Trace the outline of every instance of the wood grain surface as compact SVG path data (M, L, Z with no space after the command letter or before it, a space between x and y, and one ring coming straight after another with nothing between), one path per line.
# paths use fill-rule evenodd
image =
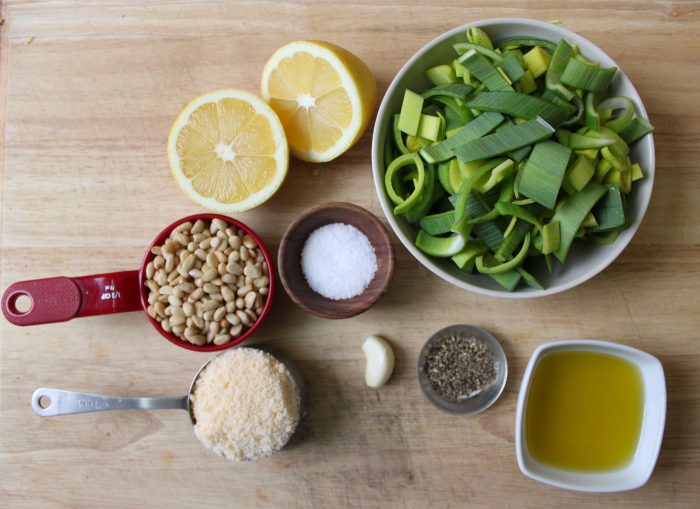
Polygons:
M418 508L504 507L696 507L700 498L700 309L700 199L700 74L696 62L700 49L700 2L646 1L378 1L350 2L38 1L13 0L2 4L0 63L0 172L2 176L1 289L17 280L58 275L71 276L137 268L146 246L162 227L179 217L201 211L185 198L169 175L164 145L170 125L186 101L207 90L231 86L257 91L263 64L276 48L293 39L317 38L344 46L364 59L377 76L381 95L401 65L424 44L455 25L500 15L559 20L600 46L622 66L638 89L656 127L657 175L650 209L635 239L615 263L583 286L554 297L524 301L497 300L462 291L431 275L396 241L396 273L389 291L371 311L350 320L330 321L305 313L281 292L255 340L273 345L296 361L309 387L309 411L298 438L280 454L255 464L231 464L208 453L197 440L183 411L129 411L44 419L34 415L29 406L31 392L42 386L120 395L184 396L194 372L210 356L178 349L160 337L140 313L88 318L61 324L19 328L0 320L0 506L4 508L105 507L395 507ZM528 479L518 471L514 449L515 402L525 364L538 343L561 338L602 338L641 348L659 357L666 371L669 398L666 432L656 471L645 487L626 493L592 495L559 490ZM433 332L454 322L482 325L501 340L511 365L503 397L487 412L468 419L442 414L425 400L416 381L415 364L419 348ZM261 234L273 252L288 223L305 209L329 201L350 201L383 217L371 181L369 131L354 148L331 164L317 165L292 160L289 177L279 193L264 206L238 217ZM372 333L384 334L395 347L398 364L389 385L377 391L364 387L361 342Z

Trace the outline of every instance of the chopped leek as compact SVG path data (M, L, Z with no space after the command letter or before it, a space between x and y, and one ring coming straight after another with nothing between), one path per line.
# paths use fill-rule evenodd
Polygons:
M541 291L543 286L532 274L540 274L542 265L552 274L554 259L564 264L574 243L612 244L628 225L627 202L633 183L645 177L641 167L631 158L630 146L654 128L636 112L636 105L627 97L608 97L607 91L616 70L584 59L575 45L563 40L552 42L530 37L509 38L492 43L487 31L472 26L464 42L453 45L457 56L424 71L431 86L419 94L406 89L400 113L395 114L383 148L384 186L395 213L417 229L415 244L426 255L442 258L473 278L488 277L510 292L522 284Z
M521 176L518 186L518 192L523 195L534 200L548 209L553 209L555 205L571 154L571 149L560 144L550 141L536 144Z
M415 136L417 134L424 100L423 97L407 89L405 92L398 123L398 129L407 134Z
M590 63L578 58L571 58L561 74L560 79L564 84L577 89L594 92L605 92L616 71L616 67L602 68L599 63Z
M561 108L550 102L537 97L527 95L514 92L496 92L483 92L471 99L467 101L466 105L471 108L484 111L505 113L514 117L530 120L538 117L542 118L552 126L556 127L566 120L567 116L567 112Z

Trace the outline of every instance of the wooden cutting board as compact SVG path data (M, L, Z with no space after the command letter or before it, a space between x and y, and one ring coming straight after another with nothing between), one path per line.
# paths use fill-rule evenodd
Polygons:
M150 239L168 222L200 210L183 196L169 175L164 144L172 121L185 102L206 90L236 86L257 92L263 63L276 48L292 39L313 38L332 41L360 55L376 73L381 94L402 64L425 43L454 26L474 20L504 16L556 19L600 46L621 65L638 88L657 130L657 175L650 210L637 236L617 261L593 280L561 295L532 301L508 301L482 297L450 286L420 266L396 240L397 270L390 290L374 309L352 320L328 321L305 314L280 292L270 318L256 337L293 357L309 385L309 411L298 438L280 454L255 464L233 465L208 453L195 438L184 411L131 411L42 419L29 406L31 392L43 386L121 395L184 396L194 372L209 356L178 349L160 338L140 313L82 319L67 323L19 329L0 319L0 507L101 507L429 507L694 506L700 498L700 397L700 298L700 159L699 3L663 1L572 2L549 1L337 2L195 2L177 1L41 2L12 0L2 5L0 60L0 172L2 179L1 290L17 280L58 275L72 276L136 268ZM646 487L630 492L605 495L578 494L549 487L524 477L517 468L514 449L515 402L525 364L538 343L561 338L602 338L641 348L661 358L666 371L669 398L666 434L656 470ZM462 418L440 413L423 399L415 378L415 361L421 345L438 328L460 322L479 324L500 338L511 365L506 391L496 405L478 417ZM270 203L240 216L275 249L287 224L306 208L328 201L349 201L367 208L384 220L371 182L369 131L347 154L330 164L315 165L293 160L287 182ZM364 387L361 342L373 332L389 337L397 352L396 372L387 387L377 391Z

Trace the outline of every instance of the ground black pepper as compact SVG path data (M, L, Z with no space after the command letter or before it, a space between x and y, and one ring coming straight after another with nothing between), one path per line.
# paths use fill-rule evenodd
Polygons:
M427 354L424 366L424 372L431 387L446 401L457 402L469 398L476 392L486 387L495 380L496 374L493 356L486 344L473 336L465 336L452 334L439 339L431 346Z

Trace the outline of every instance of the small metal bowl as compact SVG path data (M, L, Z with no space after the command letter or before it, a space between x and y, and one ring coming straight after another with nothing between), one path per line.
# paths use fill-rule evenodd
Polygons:
M507 375L507 360L504 352L498 341L487 331L479 327L471 325L459 324L443 328L431 336L422 348L418 358L417 367L417 375L419 384L427 399L436 407L446 412L459 415L472 415L480 412L488 408L495 403L503 391L506 383ZM460 402L453 402L445 400L431 386L424 371L427 355L434 343L447 336L457 334L467 337L474 337L484 343L492 353L496 375L494 381L476 394Z

